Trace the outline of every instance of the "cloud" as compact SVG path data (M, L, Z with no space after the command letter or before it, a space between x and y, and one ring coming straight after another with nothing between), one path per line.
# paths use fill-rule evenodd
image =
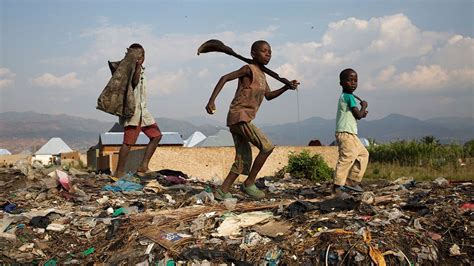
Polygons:
M73 72L60 76L56 76L50 73L44 73L44 74L33 79L32 82L33 84L41 87L60 88L76 88L80 86L83 82L76 77L78 75L74 72Z
M370 95L381 102L377 97L391 95L403 98L433 92L437 93L436 97L424 96L423 100L439 101L441 95L454 102L463 102L466 90L473 89L474 64L470 55L474 54L474 39L454 33L429 31L421 29L404 13L365 19L350 17L329 23L326 28L321 27L322 34L320 38L307 41L279 41L281 34L277 25L271 25L246 32L237 32L221 28L213 32L200 34L178 33L158 35L154 32L155 26L143 24L115 25L104 18L98 27L85 30L78 36L83 41L89 41L89 45L77 54L66 57L48 59L43 62L67 66L71 73L59 77L47 73L34 79L45 86L56 86L67 83L76 86L82 85L91 92L104 87L110 75L106 65L106 60L120 60L131 43L138 42L145 46L149 96L162 105L204 97L193 88L200 87L212 88L220 76L236 69L243 63L235 59L222 59L228 55L213 53L197 56L197 48L206 40L219 39L242 55L248 57L251 43L258 39L268 39L272 45L273 57L269 66L283 77L300 81L302 115L307 117L317 115L333 117L333 102L323 100L339 94L338 75L341 70L348 67L354 68L359 74L359 89L361 96ZM277 100L269 106L267 119L277 120L286 115L285 101ZM400 111L398 106L387 105L377 113L381 115ZM280 83L268 77L272 89L281 87ZM417 107L414 101L404 103L409 111ZM183 108L178 115L185 116L194 111ZM76 73L86 78L82 81L78 80ZM73 82L64 82L67 75ZM226 97L233 97L230 89ZM159 102L165 98L167 102ZM271 21L277 24L281 21Z
M474 69L472 56L465 56L474 54L474 42L472 38L450 33L424 31L415 26L408 17L403 14L396 14L391 16L377 17L366 20L355 18L349 18L330 23L320 42L316 41L301 43L292 42L277 46L275 54L282 54L286 62L279 68L290 75L300 76L302 84L311 88L325 84L337 84L337 74L346 67L354 67L359 73L359 87L363 90L385 89L394 88L406 90L439 90L464 89L473 85L473 76L470 76Z
M0 67L0 89L8 88L9 87L13 85L15 81L15 76L17 75L10 70L11 69Z
M181 69L175 72L162 72L153 76L148 81L147 85L149 94L152 95L168 95L179 90L183 90L183 89L188 87L189 83L188 81L189 73Z

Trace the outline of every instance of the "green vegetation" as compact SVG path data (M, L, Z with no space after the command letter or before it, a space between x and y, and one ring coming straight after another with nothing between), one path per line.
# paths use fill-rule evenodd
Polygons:
M370 155L370 162L365 177L368 178L387 179L391 180L403 176L410 176L419 180L434 179L438 177L445 177L451 179L466 180L470 180L474 179L474 167L472 161L474 154L474 139L468 142L462 146L457 144L441 145L437 139L431 136L427 136L418 141L398 141L386 144L376 145L372 145L368 147Z
M395 163L378 163L380 162L369 163L367 170L364 176L365 180L373 179L382 180L394 180L400 177L407 176L412 177L416 180L420 181L425 180L433 180L439 177L443 177L449 180L474 180L474 161L469 162L468 160L463 166L454 164L436 168L432 167L408 166L401 166Z
M288 161L288 165L284 169L284 171L290 173L293 177L302 178L307 178L317 182L329 180L332 178L333 173L333 169L329 167L320 154L311 155L308 150L304 150L298 154L293 153L295 152L290 153Z
M369 146L368 148L370 155L370 163L375 162L395 164L402 166L440 167L451 164L457 164L459 159L463 159L467 157L466 151L463 146L456 144L444 145L440 145L438 140L430 136L428 136L419 141L414 140L412 141L401 141L393 142L388 144L374 145Z

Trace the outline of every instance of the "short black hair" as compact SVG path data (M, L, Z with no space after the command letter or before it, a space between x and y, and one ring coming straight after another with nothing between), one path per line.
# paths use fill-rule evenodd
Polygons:
M345 80L351 73L357 73L356 71L350 68L348 68L341 71L339 76L340 80L341 81Z
M137 43L132 43L134 44L131 44L129 48L133 48L137 49L138 48L143 49L142 45L141 45Z
M269 44L267 41L263 40L259 40L257 41L256 41L252 44L251 49L251 51L255 51L259 48L264 44L270 45Z

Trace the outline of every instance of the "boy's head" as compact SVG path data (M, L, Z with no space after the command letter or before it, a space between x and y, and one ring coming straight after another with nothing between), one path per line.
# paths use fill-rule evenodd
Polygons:
M138 59L138 63L143 64L143 63L145 59L145 53L144 49L141 44L136 43L132 43L134 44L130 45L129 49L138 49L142 51L141 57Z
M259 40L259 41L254 42L251 47L251 55L254 61L259 64L264 65L268 64L271 58L271 48L268 42L267 42L263 40Z
M340 74L339 76L340 80L340 84L343 88L343 91L347 93L351 93L356 90L358 83L358 77L356 72L352 69L348 68L349 69L344 69Z

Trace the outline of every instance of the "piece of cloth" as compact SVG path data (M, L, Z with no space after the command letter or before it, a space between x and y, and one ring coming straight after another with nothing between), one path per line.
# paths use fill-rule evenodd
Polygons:
M252 164L252 153L250 143L257 147L262 153L269 153L274 149L274 145L272 143L262 131L256 127L253 123L249 122L240 122L240 123L229 126L229 128L233 138L236 151L235 160L232 166L230 171L237 174L241 174L248 175Z
M138 191L142 190L143 186L139 184L123 180L117 180L119 181L115 182L111 185L107 185L102 189L109 191L115 192L119 192L124 191L122 192L134 191Z
M46 227L50 224L50 220L48 216L35 216L34 218L33 216L29 223L29 225L37 228L48 228Z
M182 177L186 179L188 179L189 178L187 174L186 174L181 171L169 169L163 169L156 172L162 175L167 176L169 175Z
M155 121L152 115L149 111L147 107L146 94L147 82L145 74L145 68L142 66L139 83L136 86L133 92L134 94L135 103L134 112L133 116L129 118L123 117L119 118L119 123L125 127L130 126L136 126L140 125L144 127L149 126L155 123Z
M130 118L134 115L135 109L135 100L132 82L132 77L136 67L136 62L142 52L138 49L127 49L124 59L119 62L109 62L109 66L112 72L112 76L97 100L97 106L96 108L105 112L121 117Z
M124 135L123 144L130 145L134 145L136 142L141 131L151 140L152 139L161 136L162 134L157 124L156 123L152 124L153 125L143 127L139 125L140 126L128 126L124 127Z
M252 73L252 80L250 84L244 84L244 79L239 77L238 86L235 95L231 103L227 117L227 126L243 122L249 122L254 119L266 92L270 92L270 89L267 83L265 75L257 65L249 64L248 66Z
M352 108L357 106L354 96L351 94L346 93L342 93L339 99L338 103L338 107L336 117L336 132L346 132L354 134L358 134L357 127L357 122L352 112Z
M345 132L336 133L336 139L338 146L339 155L334 176L334 184L341 186L345 186L347 178L357 182L361 181L367 167L369 158L369 153L363 145L357 135Z
M309 211L317 210L318 206L316 204L308 201L303 201L299 200L294 202L289 205L288 206L283 214L284 217L289 218L294 218L303 214Z
M182 184L186 184L187 180L181 177L177 176L164 176L164 179L173 185Z
M353 210L360 202L353 200L355 199L351 197L349 198L343 198L345 199L338 198L334 198L326 200L322 202L318 203L319 207L321 213L328 213L332 212L341 211Z

